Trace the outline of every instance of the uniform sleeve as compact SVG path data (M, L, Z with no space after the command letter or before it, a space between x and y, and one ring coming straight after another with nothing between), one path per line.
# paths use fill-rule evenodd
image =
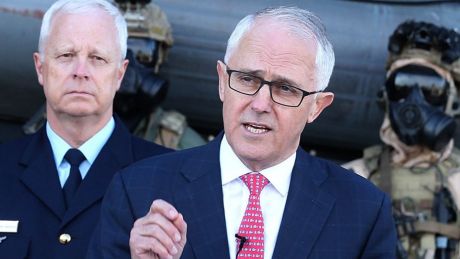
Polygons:
M389 198L385 193L384 195L383 202L376 220L372 230L367 240L368 240L362 253L361 258L379 258L383 259L392 258L396 258L396 250L397 238L395 226L392 214L391 200Z
M112 258L130 258L129 240L130 232L134 224L134 218L125 187L119 172L114 177L109 187L102 203L100 218L99 222L94 233L88 249L87 258L89 259Z

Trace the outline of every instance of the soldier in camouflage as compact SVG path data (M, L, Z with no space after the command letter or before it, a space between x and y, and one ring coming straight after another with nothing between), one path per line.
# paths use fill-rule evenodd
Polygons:
M159 106L166 96L168 85L167 81L158 76L160 65L166 60L169 48L173 45L172 29L166 15L159 6L147 0L128 1L118 0L116 3L123 14L127 23L128 31L128 50L127 57L130 62L120 89L117 93L114 103L114 110L123 120L135 135L173 149L184 149L207 143L200 135L187 125L186 117L175 110L164 110Z
M397 248L399 258L459 258L460 222L459 212L460 204L460 151L455 147L453 138L456 128L455 116L460 115L460 107L458 91L460 86L460 35L455 31L424 22L407 21L401 24L394 32L390 39L386 81L382 96L385 104L385 116L380 131L380 137L384 144L370 147L364 150L363 158L349 162L344 166L369 179L392 196L394 215L400 243Z

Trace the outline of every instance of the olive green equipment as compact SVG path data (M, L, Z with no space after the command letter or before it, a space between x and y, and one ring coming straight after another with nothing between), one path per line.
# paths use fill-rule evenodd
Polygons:
M166 60L169 48L173 45L172 29L166 15L159 6L149 1L116 1L116 2L126 21L128 30L128 48L127 57L129 65L121 86L115 98L114 109L120 116L135 135L173 149L184 149L204 144L207 141L187 125L185 116L176 111L165 111L158 105L164 100L169 86L167 81L161 78L159 71L160 65Z
M393 211L398 237L397 254L399 258L460 258L459 248L460 232L460 151L453 146L453 139L440 151L434 151L423 145L405 145L399 138L390 122L389 113L389 101L385 91L381 92L386 114L380 130L380 138L386 144L373 146L365 149L363 158L352 161L343 165L370 180L391 197L393 202ZM450 116L460 115L460 109L457 86L460 82L460 35L455 31L424 22L406 21L398 26L390 37L388 46L389 54L386 66L387 78L400 68L410 65L430 68L448 82L447 98L443 112Z
M395 222L400 243L400 254L406 254L408 258L440 258L434 251L441 251L438 246L442 245L446 254L454 255L454 257L441 257L444 258L458 258L459 254L460 226L460 221L457 215L460 201L458 194L460 187L460 150L454 148L448 158L444 160L426 167L415 166L411 167L404 167L391 163L390 146L377 145L365 149L363 158L361 162L367 170L369 179L380 188L392 197ZM345 167L351 168L349 163Z
M154 46L154 51L152 51L152 46L143 43L136 46L134 53L137 59L142 63L153 65L154 73L158 73L160 65L166 60L169 48L173 45L172 29L166 15L159 6L149 1L115 1L126 20L128 31L129 41L132 41L136 39L151 39L159 46Z
M206 144L206 139L204 138L194 130L188 126L184 115L174 110L165 111L160 107L139 123L137 128L134 132L135 135L142 138L173 149L185 149Z

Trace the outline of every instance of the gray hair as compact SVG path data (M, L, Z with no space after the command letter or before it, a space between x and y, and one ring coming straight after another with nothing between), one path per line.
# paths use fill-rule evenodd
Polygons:
M335 59L333 48L331 43L327 38L325 28L319 17L309 11L295 7L278 7L276 8L268 8L247 16L242 19L236 26L229 39L228 40L226 52L224 60L227 64L230 57L237 47L243 37L252 27L257 19L265 18L274 19L284 23L291 32L304 39L309 40L313 37L317 43L317 50L315 63L316 67L316 77L317 83L316 88L319 90L324 90L328 85L334 67Z
M43 18L41 28L38 48L42 62L44 59L44 46L50 32L52 19L59 13L80 14L99 9L104 11L108 14L113 17L117 32L119 45L121 54L121 60L125 60L127 49L127 39L128 35L126 22L123 16L116 7L109 2L104 0L58 0L47 10Z

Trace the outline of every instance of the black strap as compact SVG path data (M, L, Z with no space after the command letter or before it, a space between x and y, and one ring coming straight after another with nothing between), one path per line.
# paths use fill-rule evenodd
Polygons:
M390 147L386 146L383 150L382 154L380 158L380 172L381 178L379 182L379 186L381 190L388 194L391 198L392 194L392 178L390 162L390 155L391 157Z

